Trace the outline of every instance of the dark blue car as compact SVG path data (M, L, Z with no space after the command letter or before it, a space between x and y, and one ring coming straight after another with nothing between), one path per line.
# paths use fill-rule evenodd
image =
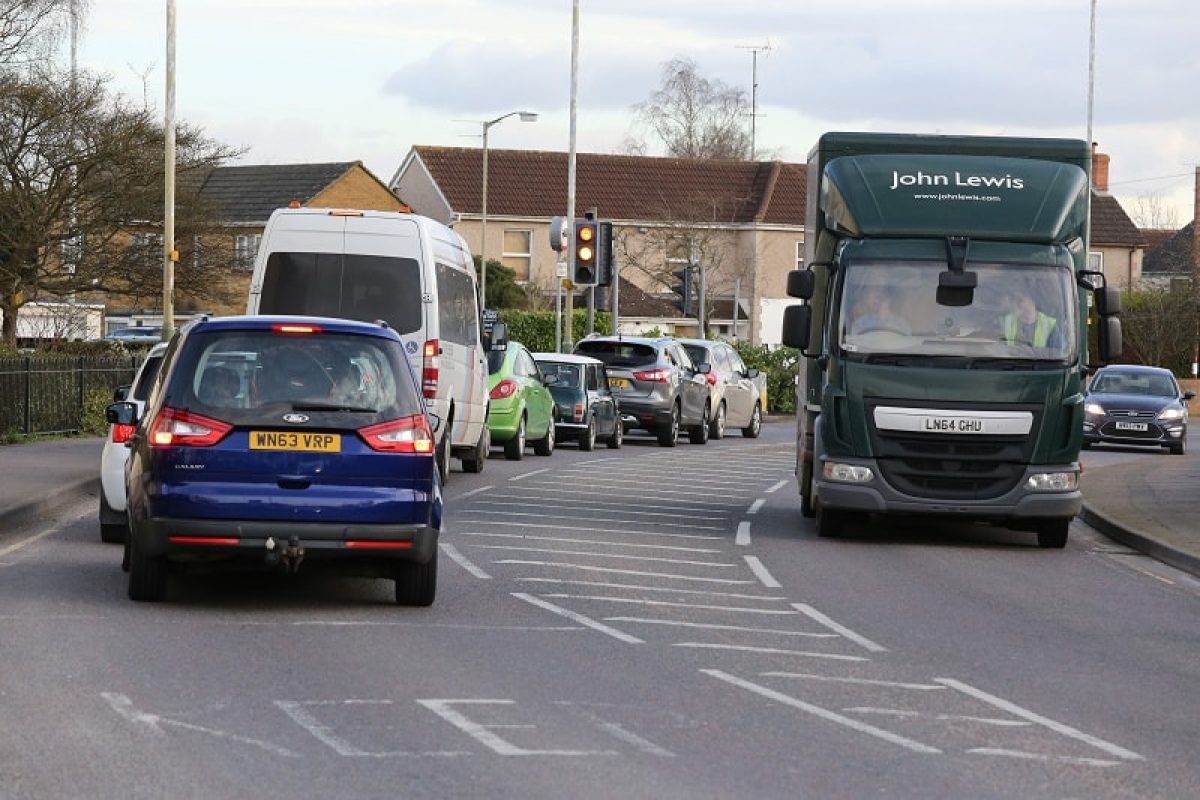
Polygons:
M230 561L289 571L320 567L355 575L394 579L397 604L431 605L436 592L438 535L442 511L441 487L436 474L433 429L399 336L385 325L322 318L261 316L202 319L184 328L172 341L140 419L133 403L116 403L107 408L110 422L137 424L126 472L130 534L125 547L131 599L154 602L165 598L171 572L197 564Z

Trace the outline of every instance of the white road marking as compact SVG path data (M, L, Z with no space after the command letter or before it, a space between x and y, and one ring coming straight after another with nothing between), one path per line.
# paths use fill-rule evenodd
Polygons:
M455 545L445 542L440 542L439 547L444 553L465 570L476 578L485 579L491 579L491 576L470 561L453 546Z
M480 509L463 509L460 513L466 515L477 514L489 517L503 516L514 517L531 517L539 519L569 519L583 521L592 521L573 514L558 514L543 512L522 512L500 511ZM700 530L723 530L722 526L703 525L692 523L678 523L652 521L640 523L658 527L673 527ZM612 522L623 522L626 520L597 520Z
M722 563L648 556L615 554L584 551L574 551L545 548L523 547L508 545L490 545L474 544L470 546L481 549L502 550L510 550L524 552L549 553L561 555L590 556L601 558L668 563L695 566L716 567L734 567L733 563Z
M745 555L744 559L751 570L762 584L768 588L781 588L781 584L773 577L757 557L750 555Z
M515 705L515 701L499 699L419 699L415 701L422 705L498 754L506 756L567 756L571 757L608 755L618 755L615 751L563 750L554 749L536 750L522 748L493 733L491 729L502 728L532 728L532 725L485 725L474 721L450 706L457 705Z
M656 625L661 625L716 630L732 631L759 634L821 638L835 638L837 634L827 633L817 633L789 630L754 628L756 627L707 623L689 622L676 620L656 619L622 616L605 617L605 621L616 622L625 622ZM931 687L940 689L945 687ZM768 675L773 673L762 673Z
M620 514L641 517L647 516L654 517L668 517L676 519L694 519L708 521L713 520L713 514L707 513L688 514L681 512L679 508L686 509L686 506L679 507L667 506L652 506L656 508L669 508L673 511L648 512L641 509L648 507L639 503L636 509L628 507L628 499L608 506L600 505L588 505L572 502L569 507L574 511L592 511L605 513ZM501 495L492 495L486 500L478 501L472 504L472 510L482 506L495 506L529 508L529 502L501 502L491 499L491 497L505 497Z
M835 622L830 618L807 604L793 603L793 607L805 614L817 622L835 631L846 638L873 652L889 652L886 648L858 634L846 627Z
M1112 755L1127 760L1144 760L1143 756L1094 736L1085 733L1067 725L1037 714L1012 703L956 680L945 678L934 678L935 682L942 684L1020 717L1048 728L1061 735L1084 742Z
M601 622L561 607L526 593L513 593L513 596L524 601L552 612L629 644L642 644L644 640L625 633Z
M645 484L652 479L670 486L679 485L699 487L711 486L719 488L725 488L730 486L731 479L714 477L720 474L719 471L707 470L691 472L665 466L644 472L610 470L605 472L604 479L616 482ZM584 471L575 472L563 471L563 478L588 482L599 476L592 472ZM745 480L745 475L736 472L736 477L740 480Z
M454 757L472 755L465 751L437 751L425 752L391 751L375 752L361 750L335 733L332 727L321 722L306 706L361 705L365 704L380 705L391 705L392 701L384 700L380 701L354 700L342 701L303 701L277 700L273 703L296 723L319 741L329 747L340 756L363 758L388 758L422 756Z
M1032 726L1031 722L1021 720L992 718L953 714L932 714L911 710L860 706L841 709L847 713L869 714L907 718L928 718L940 721L962 721L1001 727L1025 727Z
M607 500L606 495L584 490L573 489L570 485L561 484L553 488L546 488L526 486L510 488L515 492L519 490L520 494L494 494L489 496L510 499L524 499L536 501L555 501L561 503L575 503L574 497L582 496L585 502L601 505L606 504L629 509L633 503L627 498L616 500ZM695 511L702 507L711 507L713 514L720 513L731 514L733 510L741 507L741 502L706 502L698 500L687 500L672 504L669 497L646 498L639 495L635 508L678 509ZM657 502L643 502L648 499L652 499Z
M853 684L917 690L922 691L930 691L943 690L947 687L939 685L908 683L858 678L829 676L801 673L771 671L760 674L765 677L776 677L802 679L829 682L837 682ZM828 634L832 636L837 634Z
M558 632L579 630L577 626L536 626L435 623L419 623L399 621L364 620L299 620L280 623L254 623L239 620L220 624L244 626L251 625L273 625L347 627L400 627L465 630L534 632Z
M672 487L664 488L647 488L647 479L632 479L628 480L604 478L592 475L587 478L587 482L590 487L610 487L614 489L620 489L627 484L635 487L639 497L650 495L668 495L672 497L700 497L732 499L740 499L743 495L737 494L727 494L710 491L698 491L694 492Z
M492 489L491 485L476 488L461 494L455 495L452 499L457 502Z
M998 748L973 748L965 751L972 754L1002 756L1028 760L1033 760L1047 762L1058 762L1091 766L1118 766L1123 762L1092 758L1064 756L1052 756Z
M606 588L614 588L645 592L667 592L675 594L685 594L769 601L786 601L787 597L777 597L706 590L699 590L657 586L631 585L618 583L586 581L552 578L527 577L516 579L521 582L531 582L561 585L576 585Z
M768 688L715 669L700 669L701 672L779 703L807 712L823 719L843 725L859 732L867 734L918 753L927 754L939 754L943 751L936 748L873 726L786 695Z
M544 593L542 597L591 601L603 601L622 604L630 604L660 607L683 608L699 610L711 610L752 614L775 615L779 616L788 615L795 615L794 611L786 609L768 609L687 603L594 595L576 595L564 593Z
M757 498L751 505L746 512L749 515L754 515L760 510L765 503L765 498Z
M770 488L766 489L766 493L769 494L773 493L787 485L789 481L783 480L772 485Z
M647 754L665 757L674 757L675 754L640 736L629 731L617 723L606 720L575 703L566 701L556 701L558 705L565 707L596 725L602 731L622 741Z
M722 552L718 549L689 547L674 545L636 543L576 538L488 532L463 532L463 536L502 538L515 539L525 541L538 541L559 542L577 544L591 544L603 546L626 548L637 548L706 554L716 554Z
M564 562L554 562L530 560L506 559L493 562L499 564L505 564L529 566L538 566L573 569L596 572L645 577L653 577L686 581L718 584L725 585L743 585L752 584L750 580L682 575L605 567Z
M167 725L185 730L207 734L217 737L255 746L273 754L286 757L299 757L299 754L272 743L172 719L149 713L136 710L128 697L119 693L101 691L101 695L117 713L127 720L141 725L158 734L164 734L160 726Z
M57 532L59 527L53 527L20 540L6 547L0 549L0 559L29 545L39 541ZM2 566L11 566L11 564L7 563Z
M869 661L867 657L806 651L799 651L781 648L777 648L697 642L676 642L671 646L685 648L721 650L751 653L796 656L841 661L862 662Z
M535 470L508 478L509 482L517 482L529 477L545 473L550 471L550 467L541 469Z
M746 546L750 545L750 521L739 522L735 538L735 544L741 546Z
M583 526L571 526L522 522L512 522L477 520L471 523L477 525L487 525L509 527L549 529L560 531L584 531L645 536L699 540L718 540L723 537L700 534L689 534L621 529L600 528Z

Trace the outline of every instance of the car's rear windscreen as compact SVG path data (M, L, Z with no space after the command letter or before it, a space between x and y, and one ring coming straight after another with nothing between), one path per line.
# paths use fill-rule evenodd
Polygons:
M576 348L576 353L597 359L612 367L636 367L654 365L657 360L657 351L651 346L635 343L608 341L585 341L579 343Z
M268 256L258 311L263 314L309 315L344 318L365 321L384 320L400 334L416 332L423 324L421 274L418 262L411 258L331 253L274 252Z

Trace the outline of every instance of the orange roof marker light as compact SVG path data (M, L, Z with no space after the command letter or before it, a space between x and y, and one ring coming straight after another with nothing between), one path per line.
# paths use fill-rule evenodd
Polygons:
M301 208L301 205L300 201L293 199L288 204L288 208Z

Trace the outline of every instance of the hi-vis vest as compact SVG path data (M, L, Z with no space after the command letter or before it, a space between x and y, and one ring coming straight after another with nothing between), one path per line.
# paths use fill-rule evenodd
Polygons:
M1034 326L1032 346L1039 347L1045 347L1049 337L1057 323L1056 319L1039 311ZM1017 341L1018 322L1016 314L1009 314L1004 317L1004 329L1006 342L1011 345Z

